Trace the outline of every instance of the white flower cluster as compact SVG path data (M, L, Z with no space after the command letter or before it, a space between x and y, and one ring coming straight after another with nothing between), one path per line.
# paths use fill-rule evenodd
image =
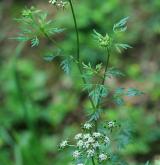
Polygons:
M104 148L108 146L110 143L110 139L106 134L99 132L92 132L91 134L91 128L94 126L90 123L85 123L83 127L84 128L84 132L76 134L74 138L76 143L75 145L72 145L75 149L72 154L72 157L76 160L78 161L81 160L82 157L86 157L87 159L91 158L95 156L97 156L97 150L99 150L99 153L98 158L99 162L106 161L108 158L108 153L107 155L104 151ZM67 146L72 146L70 145L69 145L67 139L60 144L60 148L63 149ZM80 163L76 165L85 165L82 163Z
M100 162L104 161L108 159L108 156L105 154L100 154L99 156L99 160Z
M86 155L87 159L88 158L95 156L97 148L98 149L100 149L101 145L109 145L110 141L110 139L106 136L99 132L93 132L92 134L90 133L77 133L79 134L75 135L76 145L77 151L76 149L73 153L73 156L75 159L79 158L81 154ZM103 161L107 159L108 158L107 155L103 154L100 154L99 157L99 161ZM85 128L88 129L88 128L89 127Z
M84 129L89 130L93 127L93 125L89 123L85 123L84 125Z
M61 142L59 146L61 150L62 149L63 149L68 146L68 142L69 141L65 140Z
M65 2L61 0L49 0L49 3L53 5L54 5L59 8L63 8L64 9L68 3L69 2Z
M115 127L116 125L114 121L110 121L109 123L108 121L108 127L111 128Z

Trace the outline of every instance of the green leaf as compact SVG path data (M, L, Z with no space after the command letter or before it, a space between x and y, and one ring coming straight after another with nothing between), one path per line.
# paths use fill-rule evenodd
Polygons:
M63 60L60 65L66 74L69 74L71 70L71 59L67 58L68 59Z
M108 94L109 93L107 88L103 85L101 85L97 84L93 90L89 93L89 95L93 100L95 104L97 104L99 100L100 97L106 97Z
M89 120L89 122L96 121L99 119L101 114L102 114L103 110L102 109L98 109L97 111L92 114Z
M34 47L39 45L39 39L36 37L32 39L31 42L31 47Z
M113 29L114 32L122 32L126 31L127 27L126 24L128 20L129 17L124 17L126 18L121 19L118 23L114 24Z
M118 106L124 105L124 99L122 97L125 93L125 88L119 87L115 89L113 97L113 101L118 105L120 105Z
M127 96L138 96L144 94L143 92L138 90L138 89L133 88L129 88L127 92L126 93Z
M25 36L24 36L21 35L17 37L13 37L9 39L14 39L20 42L25 42L29 40L29 38Z
M121 49L125 49L125 50L129 48L133 48L129 45L127 44L115 44L116 49L120 54L122 52Z
M65 29L56 28L52 27L51 27L47 29L46 28L46 32L50 35L53 35L54 34L63 32Z
M106 77L110 77L108 78L115 77L119 77L124 76L124 74L115 68L109 68L107 72L106 73Z
M60 56L61 50L59 49L54 49L52 52L52 50L47 52L44 56L43 54L43 59L48 62L49 62L53 61L56 57Z
M116 89L114 93L116 95L123 95L125 92L125 88L121 87L120 87L116 88Z
M92 90L92 89L94 85L95 84L91 84L87 83L88 84L83 84L83 90L90 91L88 90Z
M94 32L93 37L96 39L104 37L94 29L93 30L93 34Z
M121 97L114 97L114 102L119 106L125 105L124 104L124 99Z
M47 54L43 56L43 59L48 62L50 62L54 60L57 56L58 55L49 54Z

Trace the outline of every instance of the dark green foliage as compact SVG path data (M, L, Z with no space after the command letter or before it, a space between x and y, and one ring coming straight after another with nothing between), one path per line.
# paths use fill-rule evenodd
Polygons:
M102 98L107 96L108 94L108 90L104 85L96 84L96 86L95 84L93 88L89 93L89 95L93 100L95 104L96 105L97 105L99 98L99 97L103 97Z
M102 1L96 0L83 0L77 3L73 0L79 27L81 45L81 60L87 64L90 60L93 70L98 62L105 63L106 55L100 54L99 49L93 48L93 39L90 35L92 28L96 28L98 32L106 33L110 33L115 20L117 20L124 15L132 15L129 23L130 29L126 36L122 33L117 33L119 29L123 31L126 30L125 25L122 29L118 28L115 34L119 44L122 41L128 41L134 47L130 55L129 50L125 53L129 56L118 56L113 52L110 65L114 65L124 71L130 79L134 79L131 86L134 86L134 80L137 86L146 91L145 97L134 101L145 106L137 109L137 107L127 111L126 108L134 105L130 102L121 108L113 107L110 99L106 99L103 105L103 112L107 112L103 119L111 120L114 119L119 120L122 116L124 121L128 119L135 123L133 138L134 142L126 146L122 153L129 161L129 165L152 164L144 161L157 158L157 149L160 137L158 123L159 91L159 72L157 68L159 63L157 35L159 37L159 0L151 1L147 2L143 1L132 2L127 0L125 4L116 0ZM63 153L57 153L57 148L58 142L56 138L68 137L78 130L77 123L82 123L82 102L85 103L84 108L88 108L90 105L85 96L79 92L81 84L79 72L77 72L73 66L74 75L72 80L76 82L76 91L64 91L59 84L63 84L66 80L64 75L63 78L59 73L56 62L65 58L58 57L55 63L47 64L41 60L35 60L33 65L33 55L26 45L26 47L22 54L23 57L18 59L18 72L27 98L31 98L33 105L26 99L27 104L29 108L29 113L36 126L41 121L43 124L30 131L37 134L36 141L42 146L38 150L43 150L42 154L37 152L37 146L30 141L26 143L27 158L21 157L24 163L35 164L36 160L41 160L40 164L46 165L55 164L53 165L70 164L71 160L71 153L67 150ZM18 1L13 2L2 1L0 4L0 10L1 32L0 36L1 48L1 72L0 76L1 94L1 104L0 119L2 131L0 131L0 164L5 165L19 165L20 161L15 161L17 155L22 155L21 150L15 150L18 154L14 154L14 146L12 142L10 134L17 132L23 141L25 139L22 135L24 130L28 130L21 121L23 109L19 103L20 101L17 96L17 90L14 84L14 80L11 67L13 50L14 45L7 42L8 35L15 36L14 32L16 31L7 17L11 15L13 17L17 16L17 11L20 10ZM53 27L65 27L72 30L67 30L64 35L56 36L61 46L65 48L69 53L75 55L75 43L72 20L67 9L59 14L50 17L54 18L59 17L61 21L54 21L52 27L55 32L60 31ZM18 34L17 40L22 41L30 41L36 37L40 40L41 46L33 54L41 54L49 42L41 42L41 38L44 34L34 35L30 38L31 30L22 27L21 29L25 34ZM125 86L125 95L127 95L130 82L125 78L117 80L113 79L113 87L115 82L120 86ZM44 54L44 60L50 62L54 60L57 54L52 51ZM43 7L44 2L36 1L36 5L45 9L50 13L57 13L57 9L51 9L46 5ZM107 164L125 164L122 160L116 160ZM93 120L99 118L99 111L93 115ZM24 17L31 13L27 11L22 15ZM117 73L109 76L112 77L119 77ZM72 98L72 102L68 104L68 98ZM132 91L131 97L138 92ZM69 123L73 126L70 128L65 123ZM24 6L28 5L28 1L24 1ZM122 102L121 98L117 98L118 102ZM119 46L122 53L124 48ZM138 159L145 159L140 163ZM57 88L62 90L57 93ZM67 101L66 108L63 104ZM142 121L142 116L146 117ZM17 141L15 144L20 145ZM33 159L34 152L36 155ZM70 118L68 114L72 114Z

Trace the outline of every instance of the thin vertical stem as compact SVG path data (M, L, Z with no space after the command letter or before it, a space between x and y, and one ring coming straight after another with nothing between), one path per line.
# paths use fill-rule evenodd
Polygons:
M104 85L105 81L106 74L109 64L110 56L110 52L108 47L107 50L107 59L104 73L103 78L101 84L102 85ZM100 102L102 95L101 97L102 93L102 89L100 92L100 93L96 107L97 111L100 107ZM99 130L98 129L98 121L95 121L95 131Z
M92 164L95 165L96 165L94 159L94 157L92 157Z
M70 5L72 14L75 27L76 34L77 44L77 58L78 64L77 62L78 68L82 77L82 81L83 79L84 84L87 84L87 82L83 76L82 76L83 74L83 72L81 68L80 61L80 48L79 35L77 23L75 14L73 6L72 0L69 0ZM96 107L91 97L89 97L90 102L94 110L95 111L96 111Z
M106 73L108 69L110 57L110 52L108 46L107 49L107 59L104 73L101 85L104 85L106 76ZM100 106L100 102L102 95L101 97L102 93L102 89L100 92L100 93L96 107L97 110Z
M69 0L70 5L72 14L75 27L77 42L77 59L78 63L77 64L81 75L83 80L84 84L87 84L87 82L83 76L82 77L83 73L83 72L81 68L80 61L80 50L79 35L78 28L75 14L72 2L72 0ZM89 99L94 110L94 111L98 110L96 108L96 106L93 101L91 97L89 95ZM92 157L92 164L95 165L96 165L94 159L94 157ZM95 128L97 131L97 121L95 121Z
M75 27L76 34L77 42L77 61L80 61L80 49L79 36L78 28L75 14L72 2L72 0L69 0L70 5L73 18Z

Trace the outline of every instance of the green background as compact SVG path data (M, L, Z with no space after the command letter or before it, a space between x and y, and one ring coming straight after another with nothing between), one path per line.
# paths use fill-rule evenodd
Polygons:
M31 48L30 43L26 44L15 64L15 58L16 54L15 50L18 42L8 39L16 35L18 31L17 24L13 19L19 17L21 11L25 6L29 7L33 5L49 13L49 17L55 19L55 27L63 27L67 30L62 34L56 36L56 40L66 51L66 55L75 55L75 37L74 26L70 10L58 11L46 1L39 1L2 0L0 3L0 55L0 114L0 165L69 165L72 159L70 155L71 150L65 150L65 152L59 152L57 147L60 141L65 138L71 139L80 129L80 124L86 120L85 116L86 112L85 110L89 105L86 93L81 92L81 82L79 78L79 74L74 65L71 76L65 75L59 66L60 62L59 58L53 62L45 62L42 57L50 47L54 47L47 39L42 38L39 48ZM125 42L130 44L133 48L123 52L121 55L113 52L111 58L110 65L120 69L127 75L123 79L111 79L112 86L132 87L136 87L146 93L142 96L137 98L127 99L125 106L117 107L113 105L107 99L104 106L106 110L106 120L110 120L114 119L131 123L132 135L131 143L120 151L126 160L132 165L138 165L143 164L149 160L155 165L160 165L160 131L159 127L160 119L160 60L159 56L160 48L160 0L73 0L80 34L81 52L81 57L85 62L89 61L93 64L105 61L105 55L100 50L94 41L92 35L92 29L95 29L102 33L110 33L112 29L113 24L124 17L129 16L128 29L126 33L120 38ZM20 88L23 92L19 93Z

